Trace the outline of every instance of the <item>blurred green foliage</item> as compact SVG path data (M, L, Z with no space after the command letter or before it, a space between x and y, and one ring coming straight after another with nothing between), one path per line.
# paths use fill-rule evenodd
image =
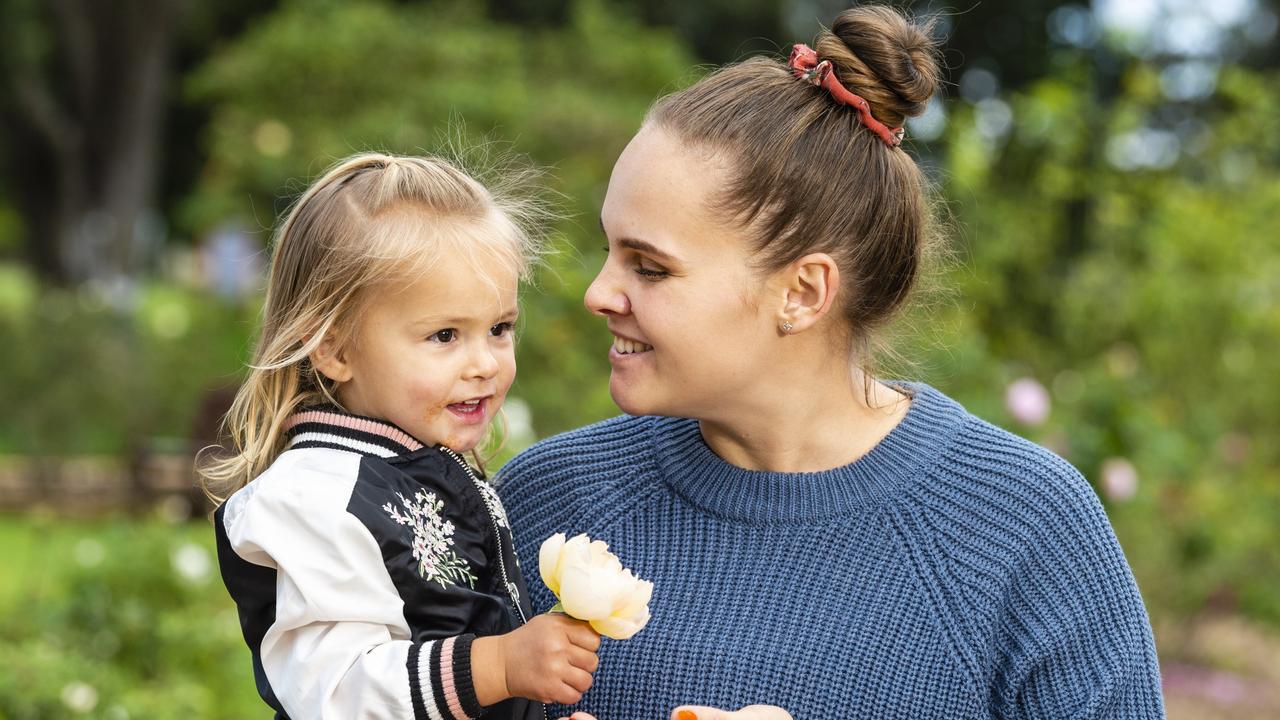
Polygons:
M17 410L0 415L0 454L119 454L135 452L154 438L189 438L198 409L208 389L236 382L246 357L257 304L230 303L201 291L170 282L146 282L121 303L99 288L40 289L22 269L0 264L0 347L21 349L4 355L0 403Z
M241 718L261 715L264 708L254 689L250 657L242 639L236 614L218 577L212 534L206 524L171 525L162 521L77 523L67 525L50 517L0 521L0 550L8 561L21 567L22 595L11 586L0 596L0 666L0 716L12 720L51 720L86 717L117 719Z
M1204 113L1173 107L1186 118L1158 138L1149 133L1169 115L1154 66L1134 60L1114 87L1100 88L1085 57L1065 58L1051 76L980 104L952 100L945 135L912 150L926 159L948 210L956 261L941 269L942 297L904 318L897 350L917 364L901 373L931 382L977 413L1064 454L1099 488L1156 622L1176 622L1213 607L1280 624L1280 559L1271 549L1280 543L1280 389L1270 368L1280 346L1280 75L1226 66ZM612 164L654 98L691 80L694 58L673 34L642 25L598 0L573 2L564 25L498 25L465 2L438 5L289 0L218 51L184 81L190 99L213 108L199 183L183 202L175 224L197 234L231 219L269 228L297 193L332 161L365 149L408 153L446 150L450 141L500 155L515 149L550 169L549 181L563 199L550 264L524 298L516 395L531 408L534 432L540 437L616 413L607 393L606 330L581 308L582 293L599 265L597 215ZM195 582L175 568L212 541L205 526L184 530L154 524L94 526L89 533L105 552L99 563L71 562L55 586L10 590L11 611L0 627L0 717L63 717L91 687L102 717L240 717L260 711L228 598L216 580ZM18 411L0 415L0 454L128 453L155 436L189 436L205 391L234 381L248 357L258 305L228 302L174 280L153 279L123 294L111 288L45 289L19 267L0 265L0 346L22 350L3 354L0 402ZM1021 418L1004 400L1016 380L1032 380L1048 392L1047 418ZM33 519L28 537L56 529L53 521ZM1172 136L1179 146L1172 159L1157 152ZM1119 467L1133 474L1109 481L1105 469ZM0 243L9 233L0 205ZM9 540L0 522L0 553Z
M1274 520L1280 513L1280 390L1268 365L1280 350L1280 158L1280 78L1230 68L1222 74L1212 119L1187 131L1185 157L1166 168L1118 169L1133 134L1161 103L1148 68L1139 63L1124 77L1123 94L1108 108L1095 105L1086 79L1049 78L1010 98L1014 121L1007 134L994 140L981 134L975 114L959 104L951 125L944 191L955 212L961 261L943 282L955 290L955 301L921 324L932 335L921 345L935 381L976 412L1059 451L1098 485L1149 603L1160 613L1184 618L1211 604L1280 623L1280 557L1271 551L1280 539ZM1019 425L999 403L1005 387L1018 377L1034 378L1050 389L1054 408L1042 426ZM1102 469L1109 460L1127 461L1137 472L1136 495L1108 489Z

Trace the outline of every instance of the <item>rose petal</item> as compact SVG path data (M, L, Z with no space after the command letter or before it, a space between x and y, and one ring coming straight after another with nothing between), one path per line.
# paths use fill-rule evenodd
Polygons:
M552 593L558 596L560 588L559 567L566 542L564 533L556 533L544 541L539 552L539 572L544 583Z
M648 604L651 599L653 587L652 582L637 579L625 597L625 601L621 607L616 608L613 614L616 617L633 618L648 613Z
M570 565L561 569L560 579L561 583L559 596L567 614L575 618L588 621L609 616L612 608L612 596L607 590L607 581L603 582L586 568L581 566Z
M589 622L591 627L602 635L618 640L624 640L633 636L645 626L650 618L647 608L640 617L634 619L611 617Z

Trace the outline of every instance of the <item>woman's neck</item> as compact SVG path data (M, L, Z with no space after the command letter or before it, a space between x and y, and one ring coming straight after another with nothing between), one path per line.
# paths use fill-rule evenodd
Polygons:
M718 456L730 464L744 469L783 472L814 472L847 465L869 452L906 416L910 399L894 388L873 380L867 393L863 374L857 371L851 379L847 377L843 390L835 391L843 383L799 382L786 392L763 392L735 407L731 415L700 419L700 430L705 442Z

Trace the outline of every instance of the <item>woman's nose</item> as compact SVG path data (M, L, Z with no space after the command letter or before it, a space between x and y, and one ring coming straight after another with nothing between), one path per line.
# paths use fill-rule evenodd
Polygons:
M588 310L595 314L606 317L613 315L624 315L630 313L630 300L616 279L610 263L606 262L588 288L584 296L584 303Z

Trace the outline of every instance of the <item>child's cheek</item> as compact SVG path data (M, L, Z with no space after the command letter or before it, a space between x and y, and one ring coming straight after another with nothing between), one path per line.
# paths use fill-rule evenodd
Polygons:
M447 398L442 398L437 394L432 394L415 404L419 407L423 408L421 417L424 422L429 423L440 419L446 411L448 403Z

